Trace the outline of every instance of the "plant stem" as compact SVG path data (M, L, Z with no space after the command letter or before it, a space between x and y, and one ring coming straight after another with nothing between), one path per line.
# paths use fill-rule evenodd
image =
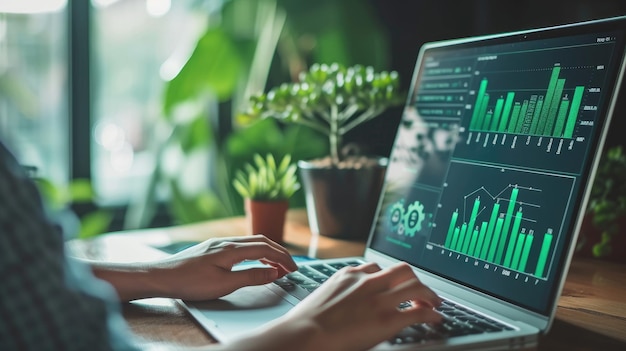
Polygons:
M331 106L329 126L330 128L329 138L331 157L333 165L337 165L340 161L339 145L341 145L341 139L342 135L339 133L339 114L337 105L333 104Z
M338 133L343 135L352 129L368 120L369 120L379 115L385 109L379 108L371 107L366 110L360 115L354 119L349 123L348 123L342 128L338 130Z

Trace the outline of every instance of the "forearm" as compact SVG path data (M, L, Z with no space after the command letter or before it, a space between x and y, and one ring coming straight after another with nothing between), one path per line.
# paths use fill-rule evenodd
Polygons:
M90 265L95 276L106 281L114 287L121 301L129 301L137 299L155 297L167 297L168 293L166 290L166 286L159 277L160 275L160 269L156 267L145 264L120 264L91 262Z

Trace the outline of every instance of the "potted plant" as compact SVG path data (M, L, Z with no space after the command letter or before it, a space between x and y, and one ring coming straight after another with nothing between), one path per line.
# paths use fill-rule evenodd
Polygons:
M267 154L265 158L258 154L253 155L254 163L247 163L244 168L237 171L233 180L233 185L235 189L244 199L245 212L248 222L250 234L262 234L279 243L283 242L286 213L289 207L289 199L300 187L296 174L297 169L296 165L291 163L291 155L285 155L278 165L275 159L271 154Z
M313 160L299 160L298 165L305 193L306 205L311 228L314 233L345 239L363 239L367 237L378 200L387 164L387 158L354 154L354 149L344 145L344 136L353 129L380 115L388 108L404 101L399 91L398 72L376 71L371 67L356 65L349 67L334 63L312 65L309 70L300 73L298 82L286 83L259 94L250 97L250 104L241 116L247 121L263 118L274 118L282 122L304 125L326 135L328 139L330 152L328 156Z
M591 192L586 216L583 222L577 248L577 253L582 256L593 257L626 262L626 237L622 232L626 225L626 156L623 152L622 146L615 146L607 149L601 159Z

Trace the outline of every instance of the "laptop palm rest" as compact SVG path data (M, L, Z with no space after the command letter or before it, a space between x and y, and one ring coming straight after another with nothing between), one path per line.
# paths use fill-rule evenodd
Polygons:
M192 315L204 322L203 324L209 327L211 334L219 340L223 340L225 335L231 336L246 332L283 315L293 308L292 304L265 286L253 286L242 288L219 299L193 302L185 301L186 306ZM214 321L219 320L219 324Z

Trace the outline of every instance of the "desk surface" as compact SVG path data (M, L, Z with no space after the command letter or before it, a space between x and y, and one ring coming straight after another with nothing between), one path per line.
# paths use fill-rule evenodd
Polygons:
M541 339L538 350L626 350L626 265L576 257L572 263L564 289L558 305L556 319L549 333ZM213 237L245 235L247 230L245 219L238 217L182 226L125 232L124 236L117 233L107 234L86 242L72 242L71 249L74 254L91 258L118 261L137 260L136 244L162 246L177 242L204 240ZM197 346L215 342L173 299L147 299L124 304L123 311L130 327L148 343ZM304 210L290 210L286 226L285 246L295 255L314 255L323 258L343 256L360 256L363 252L365 243L339 240L321 236L316 241L312 239Z

